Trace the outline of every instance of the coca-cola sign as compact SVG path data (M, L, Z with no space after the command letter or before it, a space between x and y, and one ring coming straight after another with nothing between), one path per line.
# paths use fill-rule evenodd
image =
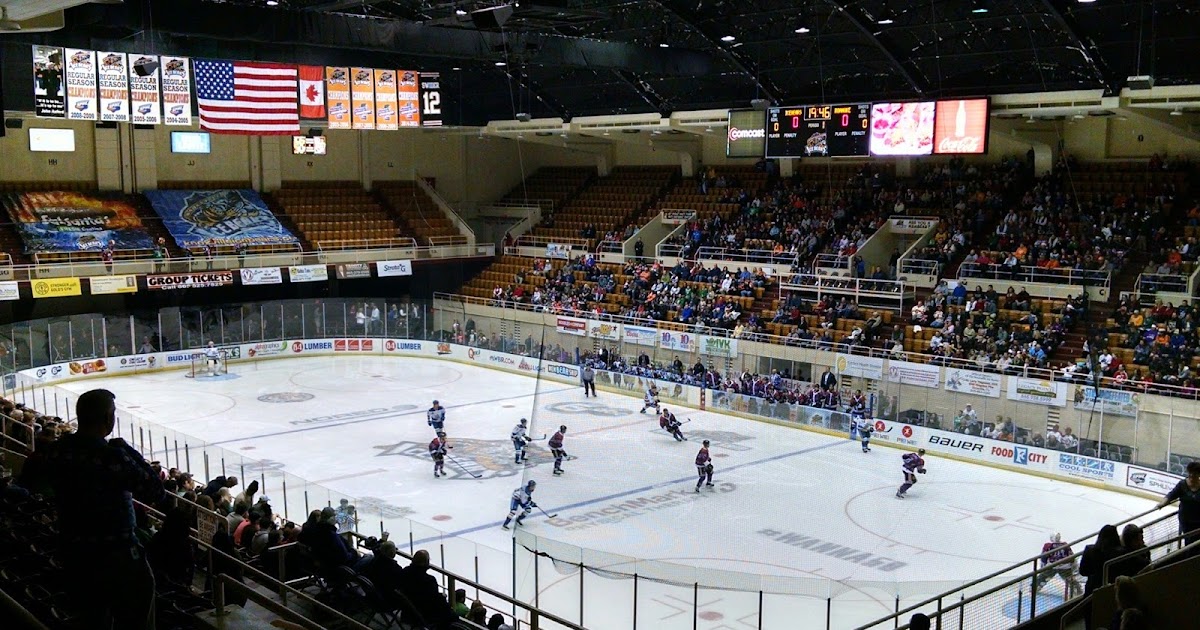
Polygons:
M943 100L936 102L934 145L934 154L986 154L989 116L989 102L987 98Z
M727 156L732 157L757 157L761 158L764 154L764 145L766 133L764 112L759 110L730 110L728 115Z

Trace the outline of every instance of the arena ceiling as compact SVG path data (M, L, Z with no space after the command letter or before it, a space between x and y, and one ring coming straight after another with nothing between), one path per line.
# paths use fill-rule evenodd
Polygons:
M50 33L5 35L5 70L14 68L14 45L38 42L93 48L323 64L357 64L443 72L443 93L451 104L447 123L474 125L523 113L562 117L740 107L759 97L777 104L1093 89L1116 93L1131 75L1152 75L1157 85L1200 84L1200 65L1193 60L1200 47L1200 2L1193 0L579 0L513 0L498 2L418 0L126 0L123 5L111 1L67 9L65 29ZM474 13L499 6L500 28Z

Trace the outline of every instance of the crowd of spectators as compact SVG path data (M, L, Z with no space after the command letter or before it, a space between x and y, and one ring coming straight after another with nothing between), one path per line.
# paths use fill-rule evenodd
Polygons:
M1094 366L1115 387L1134 387L1145 390L1155 383L1181 387L1190 394L1200 393L1200 372L1193 364L1200 351L1200 311L1188 303L1178 305L1158 299L1152 307L1144 307L1132 293L1122 299L1113 315L1114 326L1098 329L1094 337L1095 345L1089 340L1078 363L1064 368L1064 374L1078 378L1089 375ZM1120 347L1125 351L1112 351Z

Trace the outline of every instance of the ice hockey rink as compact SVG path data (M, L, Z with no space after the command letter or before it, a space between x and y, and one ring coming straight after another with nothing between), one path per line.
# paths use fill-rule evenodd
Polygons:
M227 473L261 481L276 510L301 523L307 512L347 496L360 510L359 531L374 536L387 529L402 548L429 548L436 564L538 603L542 607L595 630L642 628L851 628L892 611L897 593L905 604L1035 555L1052 531L1071 539L1146 510L1153 503L1128 495L930 456L927 473L902 501L893 496L900 482L900 450L878 444L869 454L848 439L695 409L674 408L690 441L678 443L659 428L652 411L640 416L641 399L611 392L586 400L578 387L445 360L382 356L333 356L234 363L228 375L190 379L175 370L74 382L47 388L66 405L80 392L101 386L117 393L123 435L166 464L187 466L198 477ZM545 440L530 443L529 468L514 465L509 433L521 417L529 418L534 439L567 425L565 476L554 476ZM426 449L433 434L424 414L434 398L446 407L451 456L445 478L435 479ZM501 527L512 491L527 478L539 481L534 499L554 520L534 510L517 540ZM694 458L703 438L712 441L716 487L695 494ZM578 572L572 564L580 562L599 571ZM759 590L767 590L759 619ZM535 560L528 547L548 554ZM731 589L703 588L716 582Z

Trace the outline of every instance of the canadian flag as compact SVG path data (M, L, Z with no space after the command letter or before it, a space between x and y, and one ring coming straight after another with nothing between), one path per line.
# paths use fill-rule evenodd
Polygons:
M307 119L326 119L324 78L325 74L325 68L320 66L299 66L299 89L300 117Z

